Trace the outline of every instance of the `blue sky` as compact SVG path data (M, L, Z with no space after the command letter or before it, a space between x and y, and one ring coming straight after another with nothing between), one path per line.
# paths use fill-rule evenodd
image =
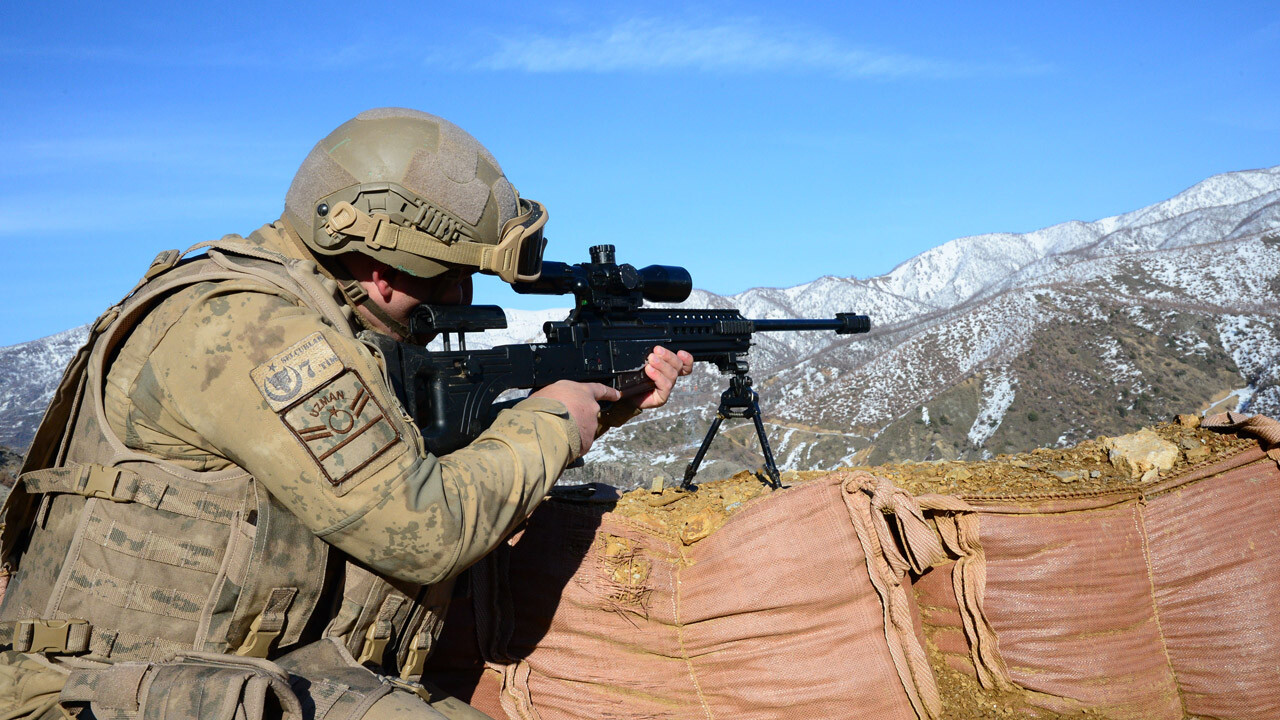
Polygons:
M521 193L546 203L550 213L548 258L577 262L590 245L612 241L623 261L685 265L699 286L724 295L757 286L786 287L826 275L871 277L955 237L997 231L1028 231L1071 219L1092 220L1158 202L1215 173L1280 164L1280 11L1275 3L1069 3L1046 9L1029 3L684 3L550 2L534 4L406 3L178 7L177 3L0 4L0 156L0 259L10 278L0 286L0 345L22 342L86 322L128 290L157 251L252 229L277 217L293 172L316 140L368 106L401 105L442 114L491 148ZM494 282L481 285L478 301L521 307L548 306L546 300L515 295Z

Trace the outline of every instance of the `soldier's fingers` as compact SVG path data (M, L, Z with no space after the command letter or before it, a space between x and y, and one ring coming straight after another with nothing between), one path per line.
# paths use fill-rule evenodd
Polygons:
M651 366L655 367L669 377L674 378L681 374L682 366L682 360L677 354L659 346L648 356L647 363Z
M693 369L694 359L692 355L686 351L682 350L677 353L677 357L681 363L680 375L685 376L691 374Z
M672 365L661 360L652 361L645 366L646 375L654 382L656 390L662 391L664 395L673 387L678 375L678 366Z

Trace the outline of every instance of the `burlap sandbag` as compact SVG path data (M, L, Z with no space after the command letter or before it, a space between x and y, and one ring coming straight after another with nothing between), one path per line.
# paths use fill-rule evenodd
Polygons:
M1017 498L964 498L976 510L987 581L982 610L996 635L1000 660L1033 704L1063 712L1087 707L1108 717L1155 720L1200 716L1231 720L1260 720L1280 718L1280 580L1271 561L1280 515L1280 470L1261 446L1228 457L1214 458L1170 478L1133 491ZM925 573L914 585L928 636L952 666L975 675L975 652L967 637L949 565ZM1216 426L1280 437L1280 428L1271 420L1234 417L1217 421Z
M429 674L495 717L549 720L580 718L750 719L859 717L910 720L937 717L941 705L915 623L907 572L965 555L965 539L958 529L950 539L937 535L912 497L865 473L829 475L753 501L710 536L688 545L614 513L562 502L545 502L513 545L473 571L471 602L458 602ZM475 657L467 659L468 647L488 660L486 671Z

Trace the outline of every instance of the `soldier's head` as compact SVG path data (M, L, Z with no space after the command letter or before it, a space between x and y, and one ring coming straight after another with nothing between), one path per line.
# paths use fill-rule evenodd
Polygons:
M432 286L458 284L450 281L478 271L499 276L507 282L526 281L538 277L545 243L541 232L548 216L540 203L519 197L492 155L474 138L454 124L428 113L399 108L381 108L363 112L321 140L305 159L286 196L283 218L286 228L329 268L338 265L365 283L374 270L428 294ZM413 280L439 279L433 284Z

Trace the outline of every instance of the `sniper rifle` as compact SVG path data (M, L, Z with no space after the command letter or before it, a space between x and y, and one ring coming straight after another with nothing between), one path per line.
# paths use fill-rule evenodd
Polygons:
M681 487L689 489L708 448L725 418L752 419L761 445L769 486L781 488L781 481L762 422L757 392L753 388L746 356L756 332L824 330L846 335L870 331L868 316L840 312L832 319L746 319L737 309L679 309L642 308L643 301L677 303L687 299L693 286L690 274L682 267L654 265L639 269L616 262L613 245L592 246L589 263L574 264L546 261L539 280L512 285L521 294L574 294L576 304L565 320L544 323L545 342L467 350L465 334L506 327L505 313L498 306L455 306L421 305L411 314L410 329L416 336L443 335L443 350L430 350L420 345L397 342L380 334L368 334L383 352L391 385L422 432L427 448L441 456L467 445L487 428L504 405L498 396L510 389L538 389L559 380L605 383L630 396L654 387L642 369L655 346L688 351L696 361L714 363L722 374L730 376L715 417L697 453L686 469ZM450 335L457 335L458 349L453 348Z

